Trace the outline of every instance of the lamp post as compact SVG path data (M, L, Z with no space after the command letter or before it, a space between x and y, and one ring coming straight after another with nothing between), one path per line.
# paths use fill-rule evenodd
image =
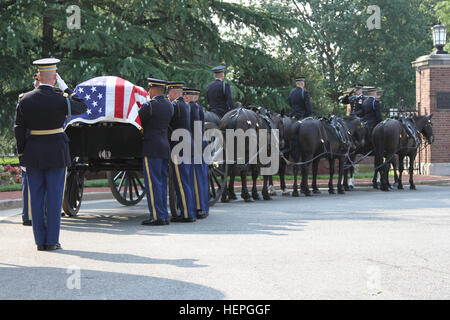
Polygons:
M438 25L436 25L432 27L433 42L434 45L437 49L436 54L445 54L449 53L443 50L443 49L446 43L447 27L438 22Z

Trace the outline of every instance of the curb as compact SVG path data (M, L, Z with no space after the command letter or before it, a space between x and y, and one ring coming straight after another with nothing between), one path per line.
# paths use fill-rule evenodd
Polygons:
M83 195L83 201L105 200L114 199L114 198L111 192L88 192ZM22 207L22 199L15 199L13 200L0 200L0 210L6 210L20 208ZM450 183L450 177L449 179L439 180L421 180L415 182L416 185L437 185L446 184ZM365 187L372 186L372 182L359 182L355 183L355 187ZM323 183L318 183L318 188L328 188L328 183ZM242 186L235 186L235 191L240 192ZM292 183L287 183L287 188L292 189L293 185ZM258 191L262 191L262 185L257 185ZM275 185L275 190L280 190L280 185ZM404 186L409 186L409 183L405 183ZM249 187L252 184L248 184Z

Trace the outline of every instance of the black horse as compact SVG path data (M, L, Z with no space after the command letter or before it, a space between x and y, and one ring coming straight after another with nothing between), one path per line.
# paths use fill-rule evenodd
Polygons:
M354 187L354 164L358 155L363 155L365 156L370 154L373 148L370 135L370 130L366 123L362 121L362 119L356 116L344 116L343 119L352 138L352 143L351 148L349 154L349 160L347 165L344 169L344 176L343 185L345 191L351 191ZM349 181L349 173L350 175L350 184Z
M231 154L231 150L226 150L227 158L232 162L227 164L229 176L228 187L226 185L222 194L221 202L227 202L230 200L236 200L237 198L234 192L234 182L236 174L240 174L242 187L241 188L241 197L247 202L252 201L247 187L247 175L249 166L255 166L255 164L249 164L249 163L255 155L250 153L249 139L245 138L244 154L238 154L237 141L238 137L233 137L234 141L230 143L234 144L234 154ZM226 149L227 143L226 130L229 129L236 131L237 129L241 129L245 132L250 129L254 129L256 134L259 124L259 120L255 112L251 111L240 106L226 113L220 121L219 128L224 134L225 148ZM239 164L237 160L241 160L244 164Z
M333 178L335 170L335 162L338 161L338 176L337 189L339 194L344 194L345 192L342 183L344 172L344 165L346 164L348 155L353 143L351 137L349 130L343 119L333 116L327 119L321 119L322 124L325 129L326 133L323 137L326 153L322 156L327 158L329 163L329 175L328 192L331 194L335 194L333 182ZM313 176L312 187L314 193L320 193L317 184L318 165L321 157L319 157L314 160L312 165L313 171Z
M398 190L399 189L403 189L402 178L402 174L404 170L404 158L407 157L409 158L409 182L411 191L416 189L413 178L414 168L414 162L417 154L417 150L419 146L415 139L409 135L407 135L405 129L404 129L402 133L401 144L401 148L398 152L399 166L399 174L396 180ZM431 119L432 117L432 113L428 116L417 116L409 117L405 119L408 123L411 128L422 135L427 141L431 145L434 141L434 137ZM395 172L395 166L394 169Z

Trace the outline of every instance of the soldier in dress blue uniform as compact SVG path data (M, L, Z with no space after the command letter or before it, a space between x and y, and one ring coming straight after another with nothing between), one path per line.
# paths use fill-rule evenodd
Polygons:
M362 113L363 118L368 124L370 128L370 131L379 123L383 121L381 110L381 106L378 100L377 91L376 87L368 88L368 97L364 101L362 107L363 112Z
M340 101L341 103L346 105L350 104L351 108L350 115L361 117L363 113L362 106L363 103L366 97L363 94L363 87L361 84L357 84L351 92L343 97ZM353 97L351 95L354 93Z
M200 90L193 88L185 88L183 91L184 98L190 107L191 127L191 134L194 138L193 157L192 174L194 181L193 192L194 198L194 202L196 206L197 216L198 219L205 219L209 214L209 201L208 178L208 168L203 158L203 145L204 123L204 117L203 108L197 102L200 92Z
M214 73L215 80L207 86L206 94L208 103L211 111L215 113L221 118L222 118L224 114L231 110L235 108L231 93L230 85L224 81L225 75L226 66L218 66L211 69Z
M292 111L290 116L297 119L301 119L309 117L312 115L312 111L309 92L305 88L305 77L295 77L296 84L296 88L290 92L289 101Z
M173 172L173 180L177 197L177 201L178 207L181 211L181 215L176 217L171 217L171 222L196 222L196 211L194 201L194 196L192 187L194 184L193 171L191 170L192 160L190 156L189 157L183 153L179 155L182 159L175 155L172 155L171 160L171 164ZM190 112L189 105L183 100L183 90L184 82L168 82L168 98L172 102L174 110L174 115L170 124L172 132L178 129L185 129L186 135L182 139L188 139L190 148L192 144L192 138L190 132L191 128L190 117ZM178 144L178 141L171 141L171 149Z
M167 205L167 191L168 167L170 152L168 129L173 113L173 106L164 96L167 81L152 78L148 78L151 101L143 104L139 111L139 115L143 129L143 158L144 178L146 189L147 201L150 214L150 218L142 222L142 225L169 225L169 217Z
M65 185L66 169L71 163L68 139L62 127L68 114L80 114L85 112L87 108L83 100L70 90L56 72L58 59L50 58L37 60L32 63L38 66L40 84L38 88L24 94L19 100L16 111L15 124L15 134L20 165L26 168L32 218L33 233L38 250L54 250L62 248L59 242L60 224L63 194ZM56 81L63 92L57 92L53 86Z

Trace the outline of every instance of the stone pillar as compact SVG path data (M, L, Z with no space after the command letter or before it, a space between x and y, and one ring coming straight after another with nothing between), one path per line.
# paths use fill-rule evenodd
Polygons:
M433 114L432 118L435 141L432 145L422 150L418 160L420 159L421 173L432 175L450 175L450 54L430 54L432 55L422 56L412 63L416 71L416 109L420 115L428 115Z

